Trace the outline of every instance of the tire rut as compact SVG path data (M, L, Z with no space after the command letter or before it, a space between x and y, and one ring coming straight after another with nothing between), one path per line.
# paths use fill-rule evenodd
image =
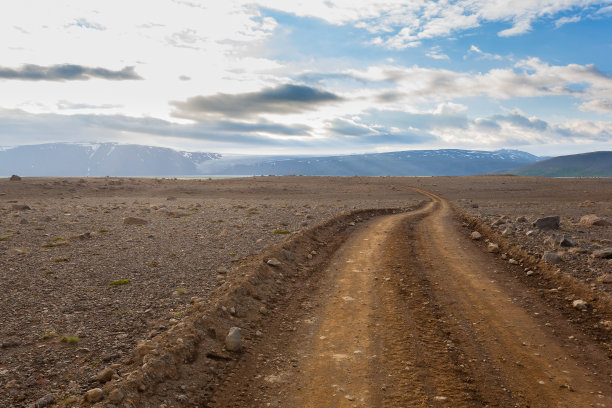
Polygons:
M509 276L507 264L483 251L460 232L449 205L446 201L428 192L416 190L433 200L430 204L414 212L380 217L364 223L333 256L328 268L316 287L305 291L280 318L287 329L272 333L266 343L243 358L233 377L218 389L209 407L473 407L488 406L511 407L571 407L612 406L611 372L607 355L586 338L582 347L570 344L541 322L540 313L551 319L564 320L563 315L549 306L533 292Z

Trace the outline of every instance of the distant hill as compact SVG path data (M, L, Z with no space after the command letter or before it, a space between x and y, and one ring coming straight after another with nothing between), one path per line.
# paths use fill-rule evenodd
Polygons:
M85 144L54 143L18 147L0 150L0 177L15 174L24 176L154 176L243 175L292 175L350 176L354 175L371 176L429 176L448 175L452 176L499 173L534 163L541 158L524 152L513 150L484 151L451 149L439 150L418 150L383 153L309 157L289 156L258 156L224 157L216 153L186 152L165 148L137 145L124 145L112 143Z
M201 163L199 170L203 174L246 175L287 175L348 176L356 175L367 176L429 176L450 175L454 176L498 173L536 162L539 158L531 154L515 150L482 151L472 150L446 149L442 150L418 150L383 153L320 157L258 157L226 158Z
M595 152L555 157L525 166L512 171L513 174L531 176L554 177L612 177L612 151Z
M86 144L53 143L53 144L30 145L0 150L0 175L7 176L14 174L18 174L22 176L171 176L199 174L198 167L202 162L220 158L220 154L212 153L196 153L173 150L174 149L137 145L124 145L112 143Z

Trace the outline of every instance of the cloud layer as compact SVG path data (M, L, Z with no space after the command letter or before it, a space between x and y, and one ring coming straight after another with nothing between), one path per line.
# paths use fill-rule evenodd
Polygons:
M144 79L135 72L134 66L127 66L120 70L116 71L98 67L94 68L72 64L63 64L59 65L43 66L32 64L25 64L18 68L14 68L0 67L0 79L34 81L61 81L88 80L92 78L96 78L108 80L139 80Z

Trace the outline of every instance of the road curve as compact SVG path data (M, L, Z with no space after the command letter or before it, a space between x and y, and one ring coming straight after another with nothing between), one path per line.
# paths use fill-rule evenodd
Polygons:
M577 335L570 339L563 315L546 304L537 294L514 279L507 269L513 267L473 243L460 228L447 201L429 192L417 190L432 201L414 212L379 217L362 224L335 254L317 288L283 315L276 331L265 333L266 341L242 359L230 379L220 386L207 405L213 407L483 407L612 407L611 368L607 354L590 340Z

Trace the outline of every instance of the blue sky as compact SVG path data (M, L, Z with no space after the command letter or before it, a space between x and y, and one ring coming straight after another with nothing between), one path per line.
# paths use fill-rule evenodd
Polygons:
M165 146L181 149L247 154L329 154L441 148L486 149L515 148L546 156L612 149L612 1L580 0L518 0L400 1L394 0L228 1L204 0L118 1L31 0L0 6L0 146L60 142L94 143L107 141Z

